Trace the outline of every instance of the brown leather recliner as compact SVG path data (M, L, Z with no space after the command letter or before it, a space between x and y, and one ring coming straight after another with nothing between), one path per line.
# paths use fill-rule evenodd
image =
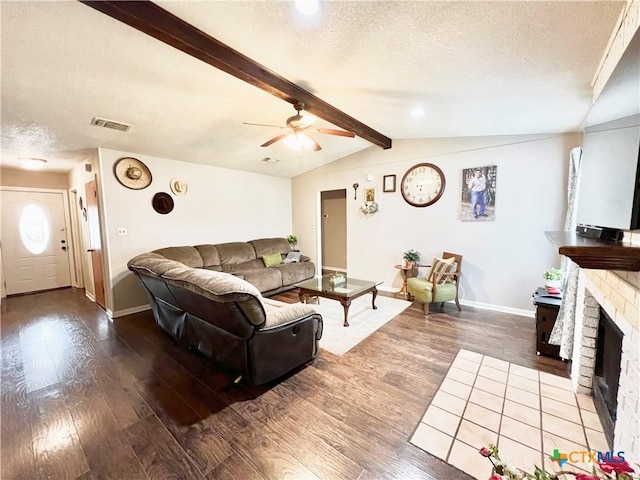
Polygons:
M280 377L293 369L314 359L318 352L318 343L322 335L322 317L307 305L287 304L263 298L255 286L232 274L197 268L189 267L182 263L168 259L158 253L146 253L129 260L128 266L141 281L147 293L157 324L185 347L194 349L247 380L251 385L259 385Z

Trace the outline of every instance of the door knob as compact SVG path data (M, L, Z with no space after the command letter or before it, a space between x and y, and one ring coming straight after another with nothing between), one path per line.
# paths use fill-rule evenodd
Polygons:
M65 251L67 250L67 247L66 246L62 246L61 249Z
M91 253L89 252L93 252L96 250L94 249L87 249L87 252Z

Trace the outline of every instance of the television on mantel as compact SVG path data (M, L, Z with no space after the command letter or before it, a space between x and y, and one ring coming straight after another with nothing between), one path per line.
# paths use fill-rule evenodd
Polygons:
M600 227L604 229L633 230L640 228L640 31L637 31L600 95L590 111L585 122L581 168L580 172L576 221L580 225ZM580 233L580 227L576 230Z

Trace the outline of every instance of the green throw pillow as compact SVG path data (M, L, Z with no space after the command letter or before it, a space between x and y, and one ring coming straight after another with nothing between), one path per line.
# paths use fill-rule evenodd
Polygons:
M278 265L282 263L282 258L280 253L273 253L275 254L268 255L264 255L262 256L265 266L268 267Z

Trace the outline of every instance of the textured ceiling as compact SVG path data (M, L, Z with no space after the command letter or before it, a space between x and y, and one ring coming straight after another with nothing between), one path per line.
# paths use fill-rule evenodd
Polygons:
M409 138L566 132L579 130L590 108L591 82L624 1L430 2L324 2L318 15L310 19L297 13L292 2L180 2L159 2L162 7L387 136L396 139ZM242 125L242 121L281 125L294 111L291 105L77 2L21 2L1 2L2 163L11 167L19 155L49 158L49 170L68 170L89 148L102 147L288 177L292 177L372 145L365 140L315 134L323 151L294 153L279 142L263 149L258 145L281 132L277 129ZM95 115L133 125L127 133L92 126L88 123ZM426 111L424 117L414 121L407 113L418 105ZM281 160L271 166L259 161L266 156ZM333 127L320 119L315 126Z

